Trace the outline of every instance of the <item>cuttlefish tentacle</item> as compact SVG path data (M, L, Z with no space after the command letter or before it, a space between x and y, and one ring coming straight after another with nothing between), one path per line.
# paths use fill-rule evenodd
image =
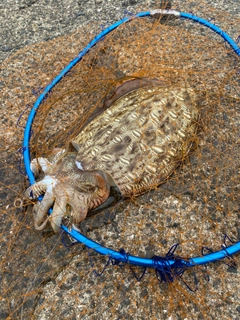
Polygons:
M43 194L47 192L52 193L52 189L55 187L58 182L58 180L52 176L48 176L48 175L44 177L44 179L30 186L25 192L25 196L30 199L34 199L38 198L41 194Z
M50 216L48 216L46 212L51 208L54 203L54 200L53 195L47 192L44 196L41 202L40 201L35 204L33 211L34 224L36 229L39 230L45 229L44 228L49 220Z

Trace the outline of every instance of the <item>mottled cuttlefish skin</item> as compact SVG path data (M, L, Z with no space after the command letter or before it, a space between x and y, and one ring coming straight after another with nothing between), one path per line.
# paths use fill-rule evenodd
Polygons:
M78 153L76 159L86 171L99 170L109 173L124 196L128 197L141 194L157 186L169 176L188 152L196 133L198 118L198 113L195 95L192 89L163 87L155 85L138 89L131 92L114 102L112 106L86 127L72 142Z
M188 154L196 134L199 115L196 96L193 90L188 87L169 86L153 81L137 88L138 84L132 80L134 90L129 92L125 83L117 92L123 92L112 102L111 106L90 122L74 139L71 143L75 151L62 153L51 162L42 157L39 165L45 173L45 178L26 190L27 197L37 198L40 193L45 193L43 200L34 205L34 212L35 228L40 229L45 227L47 220L50 220L53 230L58 232L63 218L67 213L70 205L73 224L77 224L85 218L88 211L100 205L108 198L110 186L117 186L123 197L130 197L139 195L154 188L165 181L179 164ZM52 216L48 217L47 211L54 204ZM32 168L36 171L36 160L33 160Z

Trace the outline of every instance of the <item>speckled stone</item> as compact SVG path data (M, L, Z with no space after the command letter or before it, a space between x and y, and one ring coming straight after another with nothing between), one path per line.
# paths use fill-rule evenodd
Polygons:
M122 310L117 311L114 319L145 319L157 309L159 318L175 320L177 315L168 313L169 302L174 300L174 287L168 289L166 284L159 284L156 280L149 290L149 283L155 277L154 270L148 270L145 278L139 284L127 267L122 269L117 266L109 266L101 278L95 276L90 271L91 267L85 250L81 245L77 245L71 249L71 255L68 248L63 247L60 240L57 236L47 232L43 235L31 232L25 228L14 241L11 256L2 270L4 277L3 285L10 287L13 275L19 275L18 284L9 295L5 292L5 299L0 300L0 319L6 319L11 316L12 319L21 319L21 311L24 319L46 320L51 319L80 319L73 313L80 314L80 307L86 308L87 313L80 318L84 320L95 319L107 319L111 317L111 313L98 315L94 306L106 305L105 312L111 312L111 308L121 303ZM131 12L141 11L147 5L155 9L157 1L103 1L97 4L98 1L48 0L35 1L27 0L2 0L0 4L0 61L4 61L21 48L27 48L28 45L45 41L69 34L74 31L80 30L89 24L93 26L97 24L106 26L120 19L125 15L124 10ZM239 270L227 273L226 283L222 283L217 272L218 268L222 271L229 269L224 265L216 264L215 276L210 273L209 288L206 284L204 293L212 308L206 310L210 319L239 319L240 307L236 303L220 305L215 302L221 296L224 301L234 299L239 302L239 292L235 287L237 283L239 291ZM19 180L16 176L16 171L7 172L2 169L0 173L0 179L10 186L10 180L15 182L14 190L1 190L0 202L10 206L10 213L13 217L12 222L29 226L30 216L20 211L15 212L11 204L16 192L21 192L17 188ZM235 17L240 17L239 0L210 0L206 2L217 9L231 14ZM103 241L104 235L110 235L113 229L117 238L121 231L116 222L105 225L97 220L94 226L97 231L90 233L98 241ZM185 1L173 1L173 7L179 10L196 14L203 17L204 6L200 10L198 1L192 1L191 7L187 5ZM221 25L222 29L228 32L235 39L239 36L240 30L227 22ZM183 302L189 306L188 319L196 319L197 311L186 298L190 293L183 297ZM142 209L141 206L148 197L160 203L164 203L160 193L156 196L148 195L139 200L139 213ZM168 230L173 236L179 222L167 217ZM6 104L9 126L16 123L18 117L11 114L10 104ZM134 209L132 203L126 203L117 211L124 215ZM1 157L15 168L19 163L6 157L14 158L13 154L2 153ZM156 222L159 206L155 205L150 215L152 223ZM97 255L94 262L100 271L104 265L104 260ZM79 290L77 298L82 302L81 307L72 294L75 284ZM152 296L158 297L162 292L166 293L161 296L161 306L154 304ZM191 202L193 197L191 190L186 189L184 196ZM158 243L169 249L169 244L164 237ZM134 315L130 317L128 307L136 307ZM3 244L0 249L1 257L6 254L6 248ZM2 226L7 215L1 215L0 220ZM12 225L9 223L4 226L7 230L11 230ZM155 228L151 227L153 236L159 232ZM209 293L213 290L217 291L216 298ZM194 293L192 299L198 299L198 293ZM31 278L24 273L30 269ZM137 221L138 209L133 214ZM166 201L172 202L175 197L170 197ZM125 246L129 240L127 237L122 245ZM27 299L27 292L31 293L30 300ZM22 311L21 307L23 297L25 301ZM214 219L220 219L214 211ZM223 292L227 289L229 290L226 297ZM137 274L141 274L142 270L136 269ZM36 251L31 249L32 245L36 246ZM118 300L111 300L117 294ZM165 191L170 186L162 186ZM85 230L91 229L89 224ZM151 243L147 248L151 251ZM166 286L166 291L160 290ZM29 257L28 252L34 253ZM170 210L177 210L174 206ZM198 319L205 318L200 315ZM17 310L11 315L12 310ZM203 174L209 174L206 170ZM238 238L240 232L238 227ZM103 263L97 264L99 260ZM43 265L42 269L38 267Z

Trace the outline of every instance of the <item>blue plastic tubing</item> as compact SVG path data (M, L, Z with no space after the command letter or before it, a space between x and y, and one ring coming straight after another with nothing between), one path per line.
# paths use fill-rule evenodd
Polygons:
M68 72L74 66L75 66L90 49L105 36L122 24L132 19L127 17L126 17L107 28L100 33L81 51L77 57L73 59L45 89L39 96L34 104L27 121L24 133L23 146L23 154L25 169L31 185L35 183L35 179L30 167L30 149L29 144L31 136L31 128L37 111L41 103L48 95L51 90ZM113 259L123 262L126 262L134 265L147 267L156 268L153 259L127 255L127 261L126 260L126 255L111 249L102 246L73 229L70 231L67 227L62 225L62 229L77 241L83 244L101 254L109 256ZM182 265L186 265L186 267L201 265L217 261L240 252L240 241L231 246L226 247L222 250L199 257L190 258L186 261L182 259ZM239 57L240 55L240 49L231 37L216 26L205 20L191 14L180 12L179 17L192 20L211 29L222 37L232 48ZM151 16L151 11L137 13L134 18ZM175 260L168 260L168 265L174 267ZM158 261L158 267L160 268L165 266L165 262Z

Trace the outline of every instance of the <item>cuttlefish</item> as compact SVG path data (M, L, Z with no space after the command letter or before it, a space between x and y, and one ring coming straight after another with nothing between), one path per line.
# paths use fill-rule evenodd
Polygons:
M76 226L85 219L89 211L105 203L109 197L111 188L116 188L123 198L137 196L157 187L167 179L188 154L196 135L199 115L196 95L193 89L187 85L181 86L166 83L157 79L133 78L118 85L110 97L105 99L102 112L88 123L74 139L69 143L65 149L61 149L48 159L41 157L32 160L31 168L36 178L41 170L44 174L44 178L29 187L24 194L29 198L34 200L44 193L42 200L35 203L33 207L33 213L35 228L39 230L43 229L49 220L54 231L58 232L65 217L70 216L72 223ZM47 212L53 207L51 215Z

